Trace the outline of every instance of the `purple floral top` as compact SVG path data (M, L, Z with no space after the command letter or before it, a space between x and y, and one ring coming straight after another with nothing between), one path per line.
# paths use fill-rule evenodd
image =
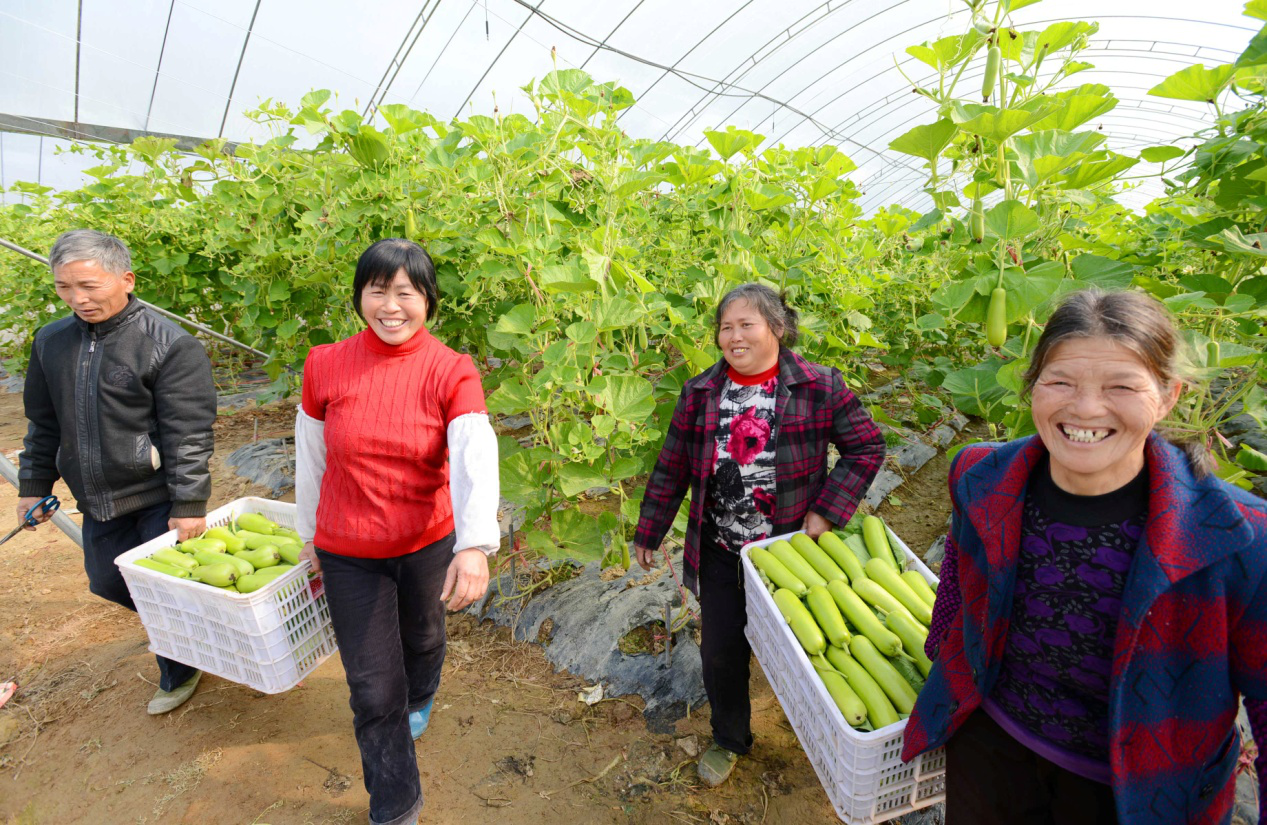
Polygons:
M1125 487L1102 496L1075 496L1060 489L1052 481L1047 463L1036 469L1026 498L1011 620L1001 670L984 709L1019 740L1060 766L1097 781L1109 782L1108 694L1114 642L1127 576L1145 525L1148 489L1144 470Z
M1017 648L1007 645L1001 671L990 696L986 696L982 708L1018 741L1058 765L1088 778L1109 782L1107 748L1092 755L1078 752L1075 740L1098 742L1100 725L1107 725L1107 708L1096 701L1094 673L1108 674L1095 654L1062 679L1052 679L1044 667L1038 666L1039 673L1047 672L1045 685L1070 686L1064 697L1056 698L1040 693L1037 700L1050 710L1071 709L1089 702L1101 715L1093 722L1082 716L1036 718L1009 698L1006 709L999 699L999 686L1011 680L1013 693L1029 689L1002 673L1008 668L1031 667L1050 651L1044 647L1042 657L1034 653L1032 646L1021 643ZM1117 527L1118 541L1129 541L1132 555L1143 530L1134 527L1147 503L1146 481L1136 479L1127 489L1099 497L1077 497L1054 488L1046 461L1032 473L1023 522L1019 565L1037 565L1025 556L1043 557L1043 548L1059 549L1068 540L1075 550L1096 543L1082 521L1103 522L1102 527ZM1109 640L1108 655L1112 653L1113 635L1094 607L1109 608L1122 592L1121 588L1097 596L1088 615L1085 598L1080 606L1062 601L1058 611L1047 600L1049 589L1060 582L1043 584L1031 571L1022 597L1020 571L1009 626L1009 641L1017 626L1035 626L1023 613L1032 608L1049 618L1072 618L1072 624L1046 628L1073 639L1074 634L1101 636ZM963 607L958 574L958 548L949 535L925 653L936 660L943 640ZM1267 824L1267 701L1245 699L1244 703L1253 737L1258 748L1255 764L1258 779L1260 820ZM1086 582L1088 593L1096 582L1113 586L1120 574L1118 553L1128 552L1123 544L1113 544L1111 533L1106 553L1076 563L1074 580ZM1032 520L1030 504L1036 499L1041 518ZM1068 658L1071 645L1055 654ZM1136 484L1144 484L1144 492L1129 490Z
M776 456L776 410L778 365L771 370L756 376L744 376L731 369L720 399L713 472L708 488L706 514L703 530L706 539L735 553L746 544L771 536L775 500Z

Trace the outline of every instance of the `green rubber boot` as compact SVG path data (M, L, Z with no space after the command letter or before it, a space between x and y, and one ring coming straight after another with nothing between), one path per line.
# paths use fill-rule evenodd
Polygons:
M697 770L700 778L707 786L716 787L724 783L730 775L740 755L713 743L700 758L697 763Z

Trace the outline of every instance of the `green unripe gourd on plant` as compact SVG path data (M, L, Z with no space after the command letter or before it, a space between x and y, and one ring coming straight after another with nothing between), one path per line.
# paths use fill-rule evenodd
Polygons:
M984 102L988 102L998 80L1002 59L1001 50L998 45L992 45L988 51L986 67L982 85L982 94Z
M999 347L1006 343L1007 337L1006 306L1006 289L997 286L992 292L986 318L986 336L989 346Z
M983 243L985 232L985 222L983 208L980 198L973 200L972 210L970 214L970 229L973 240L977 243Z
M405 237L410 240L417 238L417 230L415 218L412 209L406 209L405 233Z

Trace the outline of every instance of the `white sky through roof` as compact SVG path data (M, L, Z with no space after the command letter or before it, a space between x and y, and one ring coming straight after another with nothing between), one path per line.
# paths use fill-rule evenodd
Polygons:
M703 145L703 130L729 125L751 129L789 146L835 143L854 159L865 211L895 202L919 210L929 208L920 161L888 151L888 142L915 125L932 121L932 104L912 92L893 62L916 79L929 77L927 68L904 53L906 46L964 31L969 11L962 0L589 0L378 0L369 4L317 0L0 0L0 111L35 132L52 133L48 120L242 141L269 137L241 113L268 98L294 105L312 88L329 88L338 95L337 107L363 110L373 101L404 103L443 118L493 111L533 113L518 87L552 70L550 50L556 46L560 68L581 67L598 80L615 80L632 91L639 103L621 117L629 135ZM1117 108L1096 121L1113 149L1132 154L1149 145L1174 143L1211 122L1209 107L1146 96L1147 89L1186 65L1228 63L1245 47L1260 22L1243 16L1244 0L1211 0L1198 4L1173 0L1046 0L1014 14L1018 28L1033 29L1064 19L1098 21L1102 27L1083 58L1096 65L1064 84L1105 83L1121 100ZM61 188L79 186L91 158L58 152L65 140L11 132L0 134L0 185L26 180ZM1160 181L1148 181L1121 199L1136 208L1161 193ZM964 83L981 76L978 64L969 68Z

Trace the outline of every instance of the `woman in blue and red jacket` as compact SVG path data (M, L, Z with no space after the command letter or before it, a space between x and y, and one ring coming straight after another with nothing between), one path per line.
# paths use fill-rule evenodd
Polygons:
M638 562L648 570L689 488L692 498L684 552L686 586L698 593L701 609L701 660L714 740L697 764L701 780L714 787L727 779L738 757L751 749L749 686L750 647L745 637L746 609L738 552L746 543L802 529L814 538L851 517L883 461L886 445L877 425L846 386L839 370L808 362L790 349L798 337L797 315L772 288L749 283L731 290L718 304L715 320L722 361L685 383L656 465L648 481L635 538ZM835 444L841 457L829 471L827 461L829 445Z
M903 759L946 745L948 825L1115 823L1161 825L1230 822L1240 744L1236 723L1239 697L1243 697L1256 740L1267 738L1267 503L1210 475L1204 447L1178 448L1154 431L1179 398L1178 337L1166 310L1143 294L1087 292L1072 295L1054 312L1036 346L1025 382L1038 435L1004 444L973 444L958 453L949 474L954 517L926 652L936 661L906 728Z

